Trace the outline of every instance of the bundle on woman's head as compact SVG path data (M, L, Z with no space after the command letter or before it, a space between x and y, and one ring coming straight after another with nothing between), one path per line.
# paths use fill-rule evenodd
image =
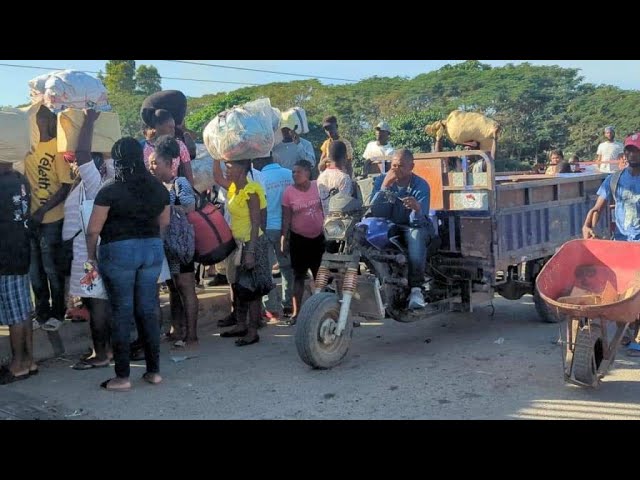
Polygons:
M173 120L173 116L168 110L162 109L158 109L153 113L152 120L152 127L154 128L165 123L170 120Z
M132 176L144 173L146 170L143 157L143 149L140 143L135 139L131 137L125 137L118 140L112 147L111 154L114 161L114 165L116 172L116 180L125 181Z

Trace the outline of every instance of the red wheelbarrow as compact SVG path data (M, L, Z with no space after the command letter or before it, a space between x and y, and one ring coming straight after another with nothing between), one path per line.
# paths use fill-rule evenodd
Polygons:
M536 279L536 285L541 297L551 311L566 320L566 335L563 341L564 348L563 361L565 381L584 386L596 387L612 365L626 329L639 318L640 310L640 243L599 240L575 240L565 243L545 265Z

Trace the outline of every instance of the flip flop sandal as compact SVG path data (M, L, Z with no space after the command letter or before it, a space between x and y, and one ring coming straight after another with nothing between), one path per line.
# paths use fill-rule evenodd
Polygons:
M220 337L224 338L239 337L243 337L248 333L248 329L244 329L244 330L237 331L233 332L234 331L221 332Z
M105 381L100 384L100 387L108 391L121 392L127 392L131 390L131 387L125 388L110 388L108 384L112 380L110 379Z
M158 382L154 382L150 380L149 380L148 376L153 374L147 373L145 373L142 377L143 380L148 383L152 385L158 385L162 383L162 380Z
M29 373L25 374L16 376L11 372L9 368L4 367L0 372L0 385L4 385L12 383L21 380L25 380L29 378Z
M106 368L110 366L110 362L107 363L103 365L100 365L86 361L80 360L82 361L78 362L72 366L72 369L77 370L86 370L93 369Z
M251 340L248 340L248 341L242 338L236 340L235 345L239 347L251 345L259 342L260 338L258 335Z
M63 322L59 320L54 318L51 318L41 326L42 329L49 332L54 332L58 331L61 326L62 326Z
M297 321L297 317L291 317L290 319L282 321L280 324L280 325L289 326L295 326Z

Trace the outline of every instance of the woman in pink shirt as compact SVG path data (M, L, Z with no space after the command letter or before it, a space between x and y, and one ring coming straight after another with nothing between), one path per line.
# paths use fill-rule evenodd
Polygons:
M169 135L174 138L176 137L176 124L170 111L159 109L154 112L152 119L153 126L149 129L145 131L146 140L143 144L143 153L145 166L150 169L149 159L155 148L155 140L164 135ZM193 184L193 174L191 164L191 158L187 147L183 141L177 139L180 150L180 156L173 159L172 170L172 174L176 177L181 176L186 178L192 186ZM179 172L180 166L182 170Z
M323 223L324 219L321 200L316 181L310 181L312 164L305 160L300 160L293 166L293 175L294 185L287 187L283 195L282 204L282 217L281 246L283 253L290 252L291 264L294 274L293 301L293 315L288 324L294 326L301 306L307 272L311 270L314 280L319 269L324 251Z

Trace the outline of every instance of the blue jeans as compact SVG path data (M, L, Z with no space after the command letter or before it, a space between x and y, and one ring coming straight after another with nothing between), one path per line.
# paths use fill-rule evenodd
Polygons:
M47 224L40 224L30 241L31 251L31 261L29 274L35 299L35 309L38 320L42 323L52 317L62 321L64 319L66 307L65 298L64 258L62 244L62 234L63 220Z
M426 228L421 228L407 227L404 234L408 249L409 263L409 287L421 287L424 283L425 269L427 257L427 247L429 239L429 230Z
M116 376L120 378L128 378L130 373L130 337L132 318L136 322L138 333L144 347L147 373L159 373L160 328L157 310L157 282L160 274L164 252L162 240L158 238L120 240L119 241L100 246L99 270L103 277L112 309L111 334Z
M274 265L277 258L281 275L282 284L281 301L281 306L277 301L277 292L275 288L271 290L269 294L263 298L263 306L267 311L278 314L282 312L282 307L288 308L292 308L293 271L292 270L289 254L283 255L280 249L280 242L281 234L280 230L267 230L266 233L269 244L269 259L270 267Z

